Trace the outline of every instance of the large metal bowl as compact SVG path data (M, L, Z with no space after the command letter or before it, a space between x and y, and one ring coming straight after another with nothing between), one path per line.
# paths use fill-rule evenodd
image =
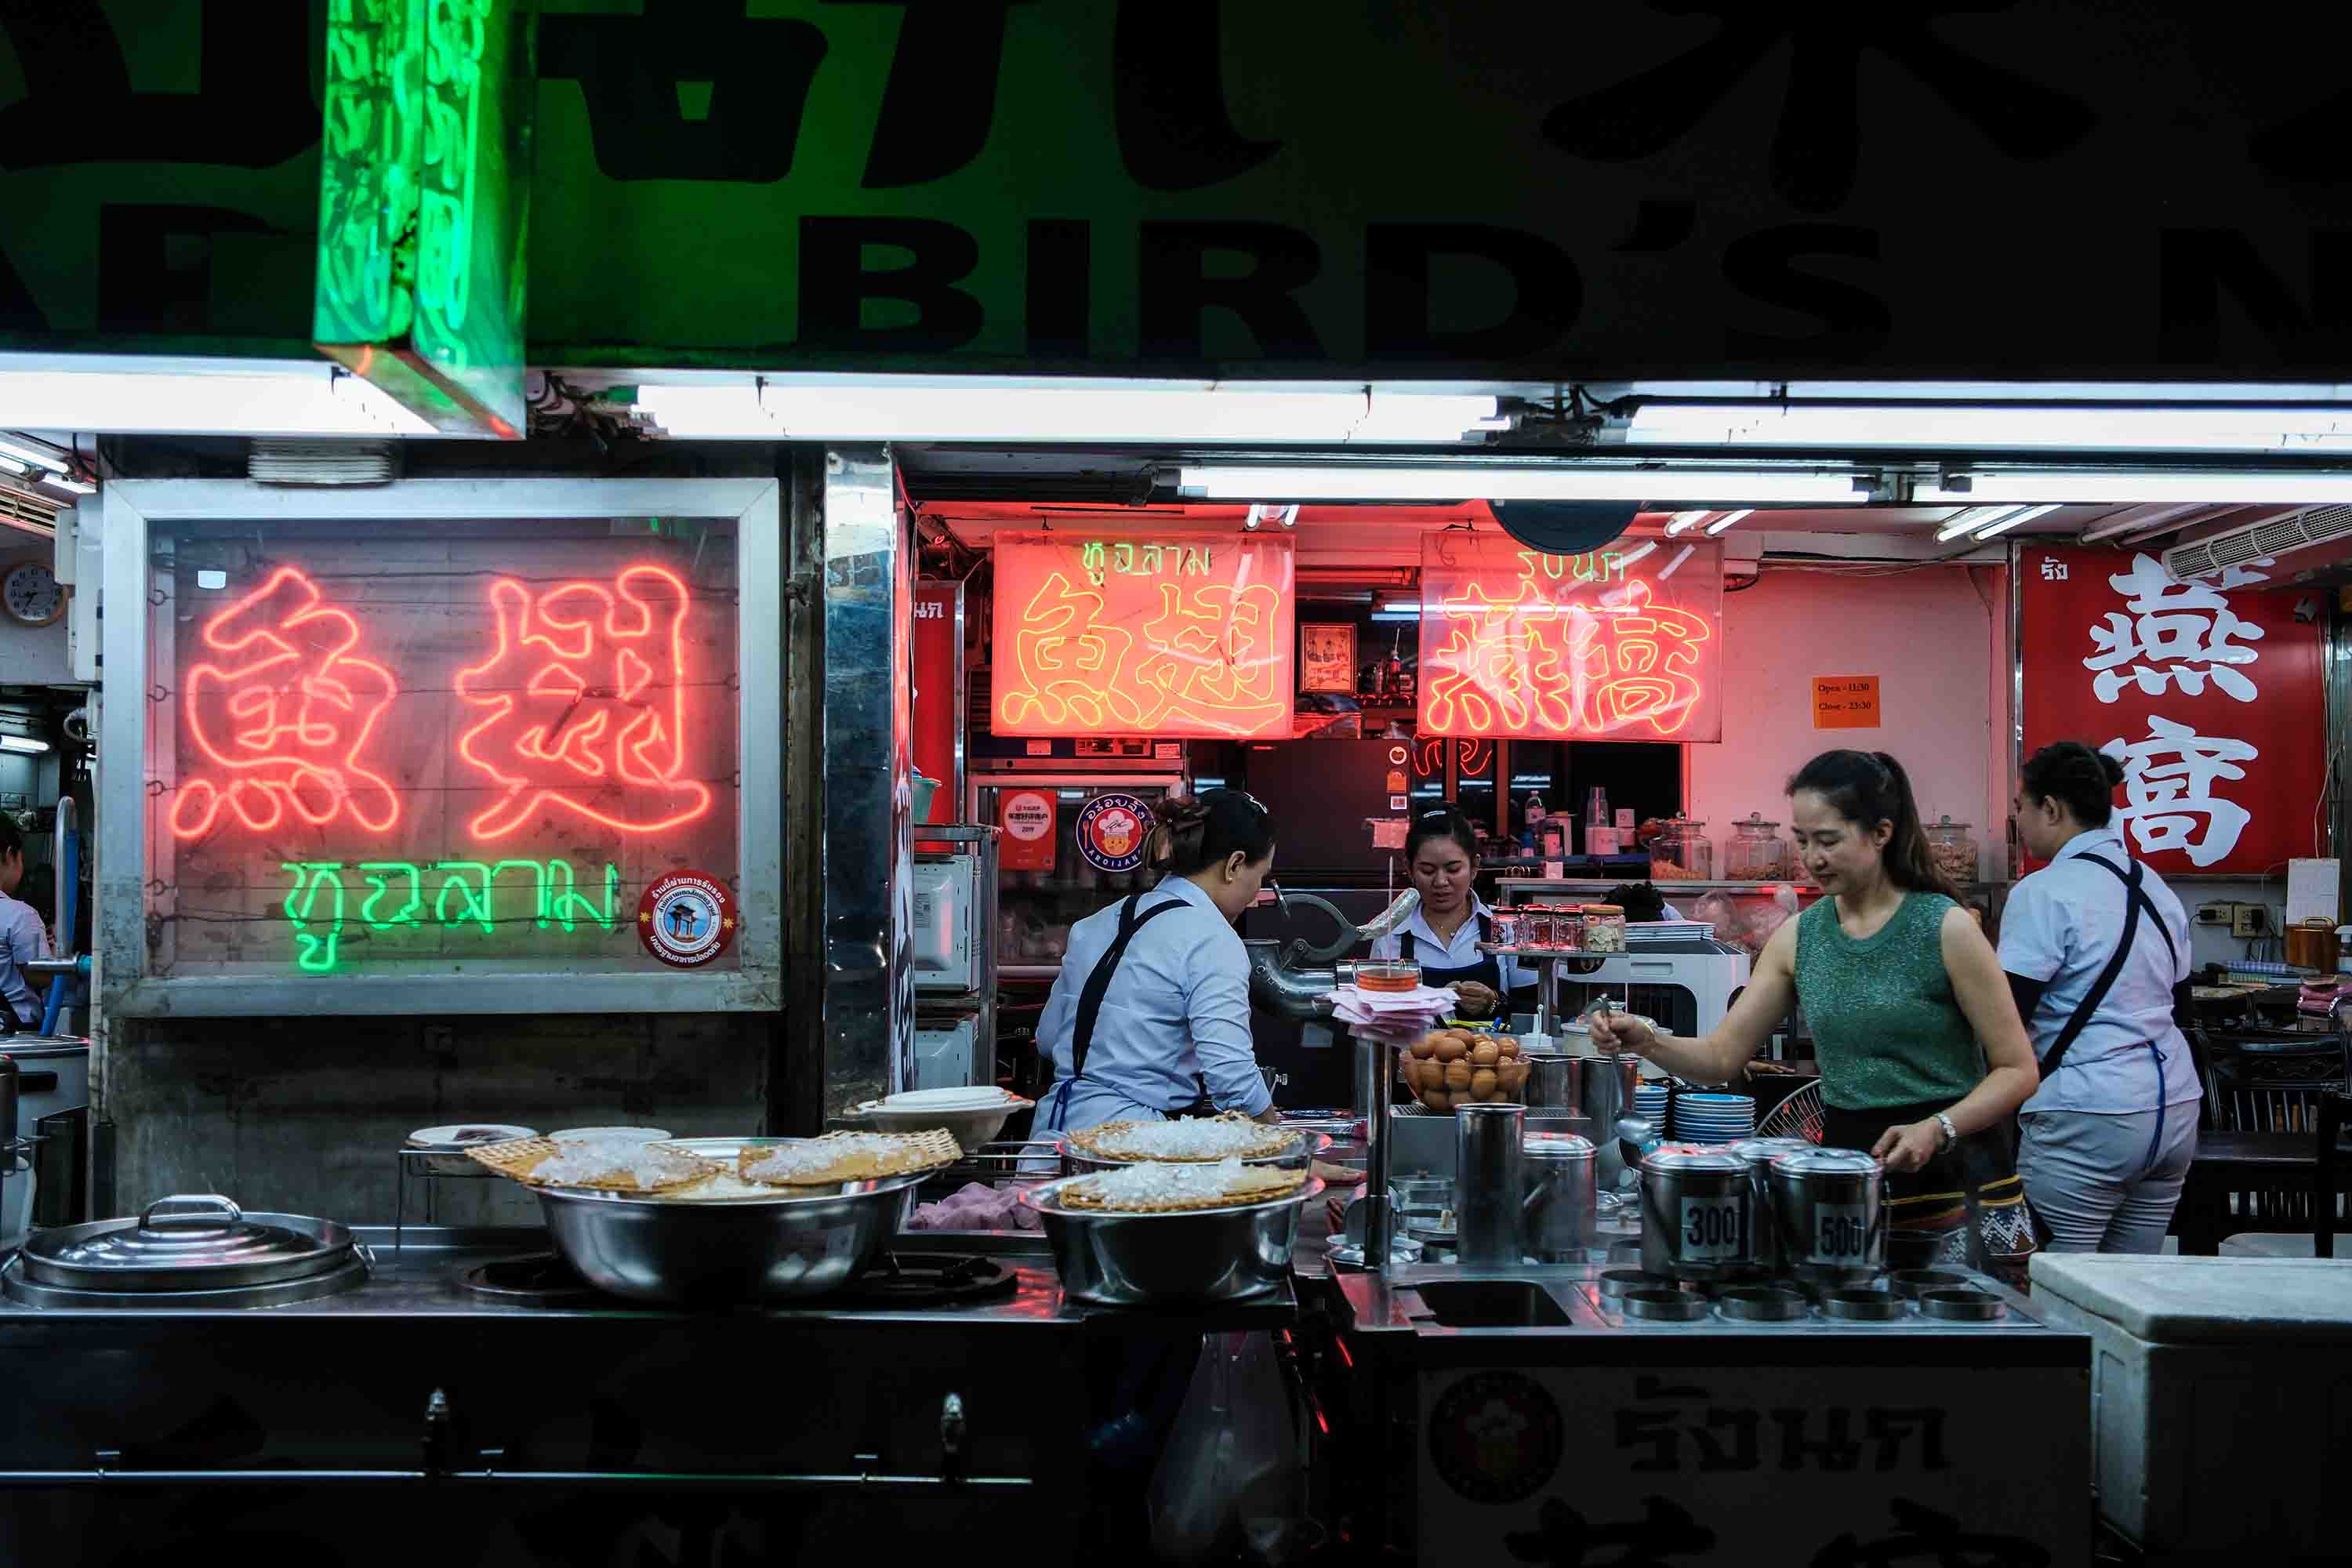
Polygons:
M1321 1194L1325 1184L1310 1177L1296 1194L1254 1204L1171 1213L1120 1213L1061 1207L1058 1194L1074 1177L1024 1189L1019 1200L1040 1213L1066 1297L1107 1306L1192 1306L1246 1299L1275 1290L1287 1276L1301 1205Z
M1292 1149L1275 1154L1244 1158L1242 1163L1305 1171L1314 1158L1331 1149L1334 1140L1329 1133L1302 1131L1297 1134L1297 1142ZM1123 1169L1135 1164L1156 1163L1141 1160L1122 1160L1087 1154L1064 1142L1060 1145L1065 1172L1069 1174L1087 1174ZM1181 1162L1185 1163L1210 1163L1215 1162Z
M695 1306L753 1304L814 1297L845 1285L875 1262L899 1229L921 1173L842 1184L803 1195L702 1203L661 1201L574 1189L536 1189L555 1248L589 1284L610 1294L643 1301Z

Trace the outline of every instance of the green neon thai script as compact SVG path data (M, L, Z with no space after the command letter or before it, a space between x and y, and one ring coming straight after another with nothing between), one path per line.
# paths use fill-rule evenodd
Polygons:
M307 973L329 973L337 966L345 922L345 871L352 872L367 885L356 916L371 932L388 932L405 927L474 928L486 934L527 921L537 931L555 926L569 933L585 922L610 932L619 917L619 868L609 862L603 868L601 897L592 885L583 891L570 861L544 860L395 862L281 862L281 869L292 879L282 906L295 936L297 967Z

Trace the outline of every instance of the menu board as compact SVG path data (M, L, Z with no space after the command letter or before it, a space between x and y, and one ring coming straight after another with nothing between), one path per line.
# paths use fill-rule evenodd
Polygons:
M995 534L992 729L1000 736L1141 734L1227 738L1288 738L1291 732L1296 662L1294 557L1289 539L1234 533L1172 533L1113 539L1075 531Z
M1720 545L1703 542L1624 540L1591 552L1555 555L1528 549L1504 534L1444 531L1426 535L1423 550L1417 721L1422 735L1503 736L1565 740L1610 739L1712 742L1723 737L1720 694L1722 570Z
M387 973L418 978L550 970L659 973L669 967L733 968L739 861L736 536L731 522L597 521L568 522L274 526L265 542L250 529L184 525L160 543L169 582L151 605L147 827L152 976ZM708 937L683 961L672 938L688 927ZM678 889L705 889L691 909Z

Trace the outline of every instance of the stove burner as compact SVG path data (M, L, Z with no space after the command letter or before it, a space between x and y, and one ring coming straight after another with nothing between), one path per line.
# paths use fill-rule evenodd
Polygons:
M455 1280L458 1288L510 1305L540 1307L569 1306L599 1299L599 1295L552 1250L515 1255L463 1270Z
M901 1258L887 1253L877 1268L830 1296L834 1302L897 1308L969 1303L1013 1294L1018 1279L1013 1269L984 1257L963 1255L927 1256Z
M1709 1307L1705 1299L1669 1288L1632 1289L1619 1299L1620 1309L1627 1317L1672 1321L1691 1321L1706 1317Z
M1677 1289L1676 1282L1670 1278L1647 1274L1637 1268L1611 1268L1602 1271L1599 1277L1599 1287L1603 1296L1621 1297L1631 1291L1649 1289Z
M1857 1321L1891 1321L1904 1319L1907 1314L1906 1300L1900 1295L1859 1289L1829 1290L1820 1298L1822 1308L1826 1316Z

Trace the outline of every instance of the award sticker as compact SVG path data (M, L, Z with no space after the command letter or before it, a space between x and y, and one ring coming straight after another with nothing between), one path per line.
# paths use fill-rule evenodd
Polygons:
M732 942L739 926L733 897L722 881L702 871L667 873L655 881L642 894L637 914L637 933L646 951L663 963L679 968L699 967L719 956Z

